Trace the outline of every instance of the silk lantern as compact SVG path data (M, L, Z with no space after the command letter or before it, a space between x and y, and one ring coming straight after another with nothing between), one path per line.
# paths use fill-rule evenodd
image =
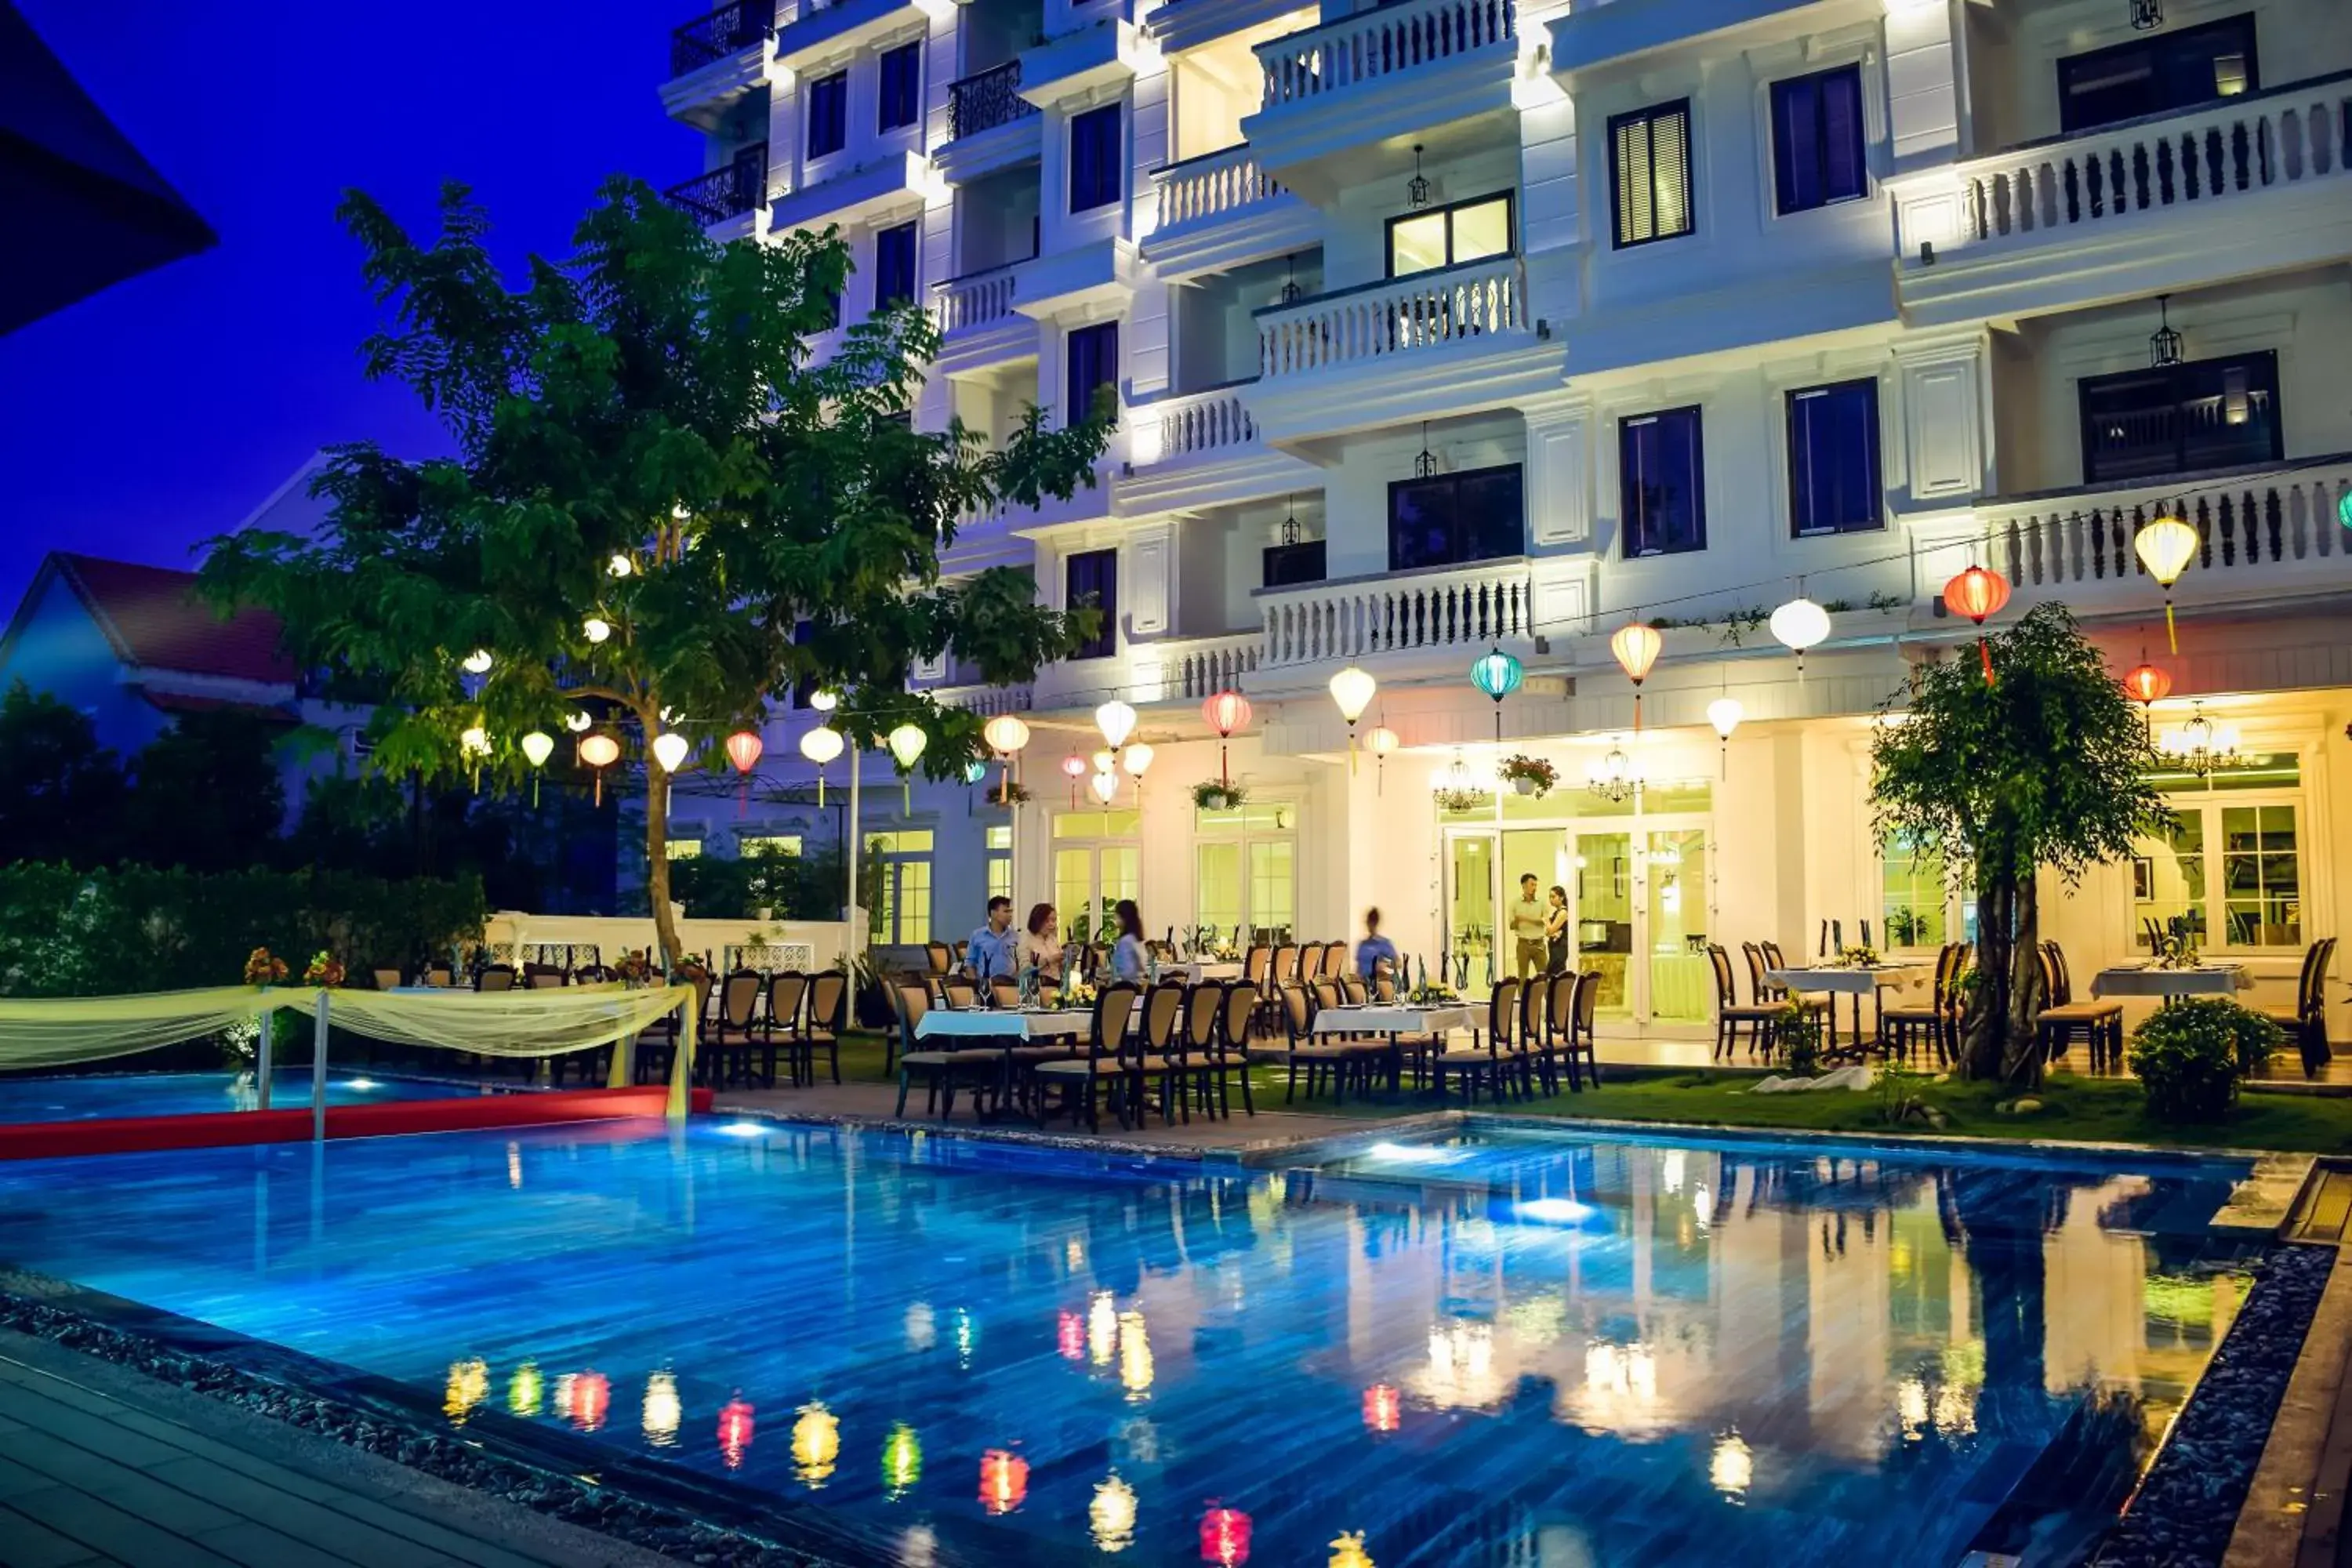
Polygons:
M1401 742L1399 735L1391 729L1382 724L1374 727L1367 736L1366 744L1376 759L1376 793L1384 793L1384 758L1400 748Z
M618 742L609 734L590 733L583 736L578 745L578 755L581 761L594 772L594 804L601 807L602 770L617 761L620 752Z
M2147 661L2144 655L2142 662L2123 677L2122 683L2128 696L2143 706L2144 722L2152 742L2153 736L2152 704L2168 695L2172 687L2172 679L2167 671Z
M1801 595L1779 606L1769 617L1769 628L1775 638L1795 652L1801 681L1803 674L1803 658L1805 651L1825 640L1831 630L1830 617L1823 607Z
M824 806L824 767L840 756L845 743L840 732L822 724L804 733L799 743L799 750L803 757L815 764L817 771L817 805L820 810Z
M654 739L651 749L655 758L666 773L674 773L685 761L690 748L687 738L677 731L666 731Z
M2171 589L2189 564L2201 542L2196 530L2177 517L2160 516L2137 531L2133 539L2134 551L2142 566L2158 581L2164 592L2168 641L2171 651L2177 654L2178 648Z
M1633 685L1635 700L1633 731L1638 736L1642 727L1642 686L1662 649L1663 637L1654 627L1636 619L1618 629L1610 640L1611 651Z
M1706 716L1719 739L1721 777L1727 781L1727 741L1744 718L1744 708L1738 700L1725 695L1710 702L1706 710Z
M542 731L535 730L525 734L519 742L520 748L534 771L533 805L536 809L540 799L540 771L551 755L555 743L553 738Z
M1228 689L1213 694L1203 704L1202 710L1204 721L1218 734L1220 741L1220 784L1230 787L1226 744L1231 735L1247 727L1252 716L1252 706L1239 692Z
M742 730L730 734L723 744L731 765L739 772L739 817L742 816L748 804L749 778L763 752L764 744L760 733L750 730Z
M1013 758L1027 744L1030 738L1029 727L1016 716L1009 713L999 715L990 720L983 730L983 739L1000 760L1003 768L1001 802L1010 805L1011 764Z
M1135 731L1138 721L1136 710L1125 701L1114 700L1098 706L1094 716L1097 728L1109 746L1115 751L1123 746Z
M591 616L584 619L583 626L583 634L591 645L601 645L609 639L613 629L609 622L598 616Z
M1471 673L1474 685L1491 700L1494 706L1496 738L1498 747L1502 742L1501 706L1504 699L1518 689L1523 682L1524 669L1520 660L1496 646L1490 653L1474 661Z
M919 726L908 721L894 728L886 738L886 743L898 765L902 786L902 816L911 813L910 783L911 771L927 748L929 734Z
M1982 672L1987 685L1993 684L1994 675L1989 654L1989 645L1981 631L1986 620L2005 606L2011 596L2011 585L2000 574L1974 563L1947 582L1942 597L1946 607L1954 614L1970 620L1979 630L1979 642Z
M1077 805L1077 793L1081 780L1085 778L1088 771L1086 761L1074 751L1061 762L1060 768L1069 781L1071 807L1075 809Z
M1377 692L1377 682L1371 675L1359 667L1349 665L1330 678L1327 687L1348 728L1350 772L1355 769L1356 743L1355 726Z

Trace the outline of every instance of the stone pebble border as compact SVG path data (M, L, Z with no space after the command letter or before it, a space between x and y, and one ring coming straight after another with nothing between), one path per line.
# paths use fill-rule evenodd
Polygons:
M82 1314L8 1292L0 1292L0 1326L38 1338L390 1460L446 1481L668 1557L719 1568L835 1568L834 1561L716 1527L584 1479L492 1457L473 1444L413 1427L95 1321Z
M2333 1247L2284 1244L2263 1259L2259 1279L2131 1501L2095 1557L2095 1568L2214 1568L2222 1562L2277 1412L2337 1255Z

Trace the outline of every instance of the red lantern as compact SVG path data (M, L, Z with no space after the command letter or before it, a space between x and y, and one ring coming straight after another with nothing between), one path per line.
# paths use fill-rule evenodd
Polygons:
M724 1462L730 1469L740 1468L753 1439L755 1429L755 1407L738 1395L722 1407L718 1421L718 1440Z
M2011 586L2000 574L1973 563L1948 582L1943 594L1944 604L1954 614L1972 621L1980 630L1986 620L2005 606L2011 595ZM1979 635L1979 650L1985 679L1990 686L1994 679L1986 639Z
M983 1456L981 1468L980 1499L990 1515L1003 1515L1017 1510L1025 1498L1029 1467L1025 1460L1005 1450L990 1449Z
M620 750L619 742L611 736L601 732L585 735L578 744L578 754L580 761L595 772L594 804L601 805L602 770L618 760Z
M2172 688L2172 679L2167 671L2147 662L2143 662L2126 674L2122 683L2128 695L2147 708L2168 695Z
M744 730L730 734L724 742L726 754L741 777L739 791L739 816L742 816L748 802L748 779L764 751L763 740L755 731Z
M1376 1384L1365 1389L1362 1401L1362 1415L1365 1426L1374 1434L1389 1434L1398 1430L1401 1421L1401 1396L1398 1388L1385 1384Z
M1076 1363L1084 1360L1086 1335L1083 1319L1076 1313L1064 1310L1057 1315L1057 1351L1065 1360Z
M1252 717L1252 706L1239 692L1228 689L1214 694L1204 702L1202 711L1204 720L1220 736L1220 775L1222 784L1231 785L1226 762L1225 743L1232 734L1246 727Z
M610 1381L604 1374L592 1371L577 1374L573 1384L572 1415L575 1426L583 1433L598 1431L605 1422L610 1402Z
M1221 1568L1236 1568L1249 1561L1252 1523L1250 1516L1241 1510L1213 1505L1204 1515L1200 1529L1200 1553L1202 1562L1219 1564Z

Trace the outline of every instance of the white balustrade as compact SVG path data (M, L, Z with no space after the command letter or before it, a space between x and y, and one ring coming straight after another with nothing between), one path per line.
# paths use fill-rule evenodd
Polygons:
M1163 230L1190 222L1221 216L1282 194L1284 188L1264 173L1246 142L1157 170L1151 176L1160 193L1159 226Z
M1514 0L1403 0L1255 46L1263 71L1265 108L1318 98L1515 39L1516 21Z
M1223 637L1198 638L1160 645L1164 673L1165 694L1168 698L1198 700L1241 685L1244 677L1258 669L1263 638L1259 633L1241 633Z
M985 325L1009 317L1013 312L1018 262L960 279L949 279L937 286L940 297L933 302L938 328L942 336Z
M1319 296L1258 314L1261 376L1272 378L1507 332L1527 332L1530 326L1523 267L1518 258L1506 256L1389 280L1373 286Z
M1013 686L961 686L933 689L929 695L941 706L957 709L985 718L1005 713L1030 711L1034 705L1034 686L1027 684Z
M1159 405L1160 447L1159 460L1162 461L1255 443L1257 437L1255 426L1237 392L1229 388L1163 399Z
M1524 561L1496 565L1444 568L1433 572L1308 585L1260 595L1264 625L1261 667L1276 668L1360 658L1427 648L1483 647L1532 636L1530 574Z
M2225 205L2254 190L2343 179L2352 168L2352 71L2217 103L2194 112L2080 135L2062 141L2005 152L1960 166L1960 235L1943 243L1967 247L2074 230L2126 215L2177 206L2210 210L2206 222L2226 222ZM1905 253L1916 253L1920 237L1906 232Z

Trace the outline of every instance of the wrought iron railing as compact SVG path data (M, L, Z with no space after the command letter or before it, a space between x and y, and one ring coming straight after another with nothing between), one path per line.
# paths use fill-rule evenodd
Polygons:
M1037 106L1020 97L1021 68L1018 58L950 84L950 139L958 139L984 132L1038 112Z
M662 195L666 203L698 218L708 226L760 209L767 204L767 145L762 142L741 149L729 164L667 189Z
M774 0L739 0L673 29L670 54L670 75L677 77L731 56L766 38L774 29Z

